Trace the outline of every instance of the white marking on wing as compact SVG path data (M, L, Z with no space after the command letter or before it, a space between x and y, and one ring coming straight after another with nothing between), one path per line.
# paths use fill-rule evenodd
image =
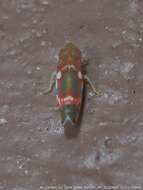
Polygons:
M60 70L57 74L57 79L61 79L62 75Z
M64 98L64 102L71 101L73 101L74 98L72 96L68 96Z
M75 65L68 64L64 66L62 70L71 69L76 70L76 69Z
M78 71L78 78L81 79L82 79L82 75L81 71Z

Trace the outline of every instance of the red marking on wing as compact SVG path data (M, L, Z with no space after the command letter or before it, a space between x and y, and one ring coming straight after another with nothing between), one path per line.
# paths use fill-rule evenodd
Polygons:
M71 100L65 101L63 97L57 97L58 103L60 107L64 106L66 104L76 105L80 105L81 103L81 98L77 97L79 98L73 98L73 100Z

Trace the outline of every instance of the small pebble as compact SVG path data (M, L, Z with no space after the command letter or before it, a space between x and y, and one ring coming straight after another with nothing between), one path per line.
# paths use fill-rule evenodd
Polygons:
M27 72L28 75L31 75L32 73L31 69L30 71L29 69Z
M34 33L37 31L34 29L32 29L31 32Z
M48 5L50 3L46 0L42 0L39 2L43 5Z
M37 37L41 37L43 35L39 32L37 32L36 35Z
M122 35L125 35L127 32L128 31L122 31Z
M99 126L105 126L109 123L105 122L101 122L100 121Z
M47 30L45 29L41 32L44 34L48 33L47 32Z
M45 46L46 44L45 40L44 42L43 40L41 43L41 46Z
M18 166L19 169L22 169L23 167L22 163L21 165Z
M37 65L36 70L39 71L40 69L39 65L38 67Z
M93 92L89 92L89 94L92 98L94 95L94 93Z
M16 54L15 50L11 50L9 53L10 56L11 54L11 56Z
M41 142L44 143L47 141L44 139L42 139Z
M28 104L25 106L29 108L33 105L29 103L30 104Z
M1 126L7 124L9 122L4 118L0 118L0 124Z
M29 172L28 171L28 170L25 170L24 172L27 176Z
M38 21L35 19L33 19L33 23L36 24Z

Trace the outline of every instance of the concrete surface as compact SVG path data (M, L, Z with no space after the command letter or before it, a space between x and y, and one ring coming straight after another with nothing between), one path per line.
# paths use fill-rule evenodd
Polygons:
M116 189L143 189L143 94L143 60L142 56L143 52L143 1L139 0L10 0L0 0L0 190L36 190L59 189L83 189ZM88 73L97 88L101 89L105 94L101 97L95 97L88 88L81 130L79 135L76 139L67 140L64 136L59 114L56 110L56 104L55 97L51 95L43 97L42 92L47 89L48 82L52 71L56 70L57 56L60 49L64 44L66 40L70 40L78 45L82 51L85 58L89 60Z

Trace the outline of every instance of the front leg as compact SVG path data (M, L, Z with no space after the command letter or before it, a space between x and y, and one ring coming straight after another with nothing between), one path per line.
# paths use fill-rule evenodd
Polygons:
M91 88L94 93L99 96L103 95L101 94L103 93L99 91L95 89L95 88L92 82L87 75L84 75L84 78Z
M52 92L54 86L56 81L56 74L58 73L54 72L53 72L50 79L49 88L42 94L47 94L51 92Z
M83 59L82 62L82 70L83 74L86 74L86 66L90 63L85 59Z

